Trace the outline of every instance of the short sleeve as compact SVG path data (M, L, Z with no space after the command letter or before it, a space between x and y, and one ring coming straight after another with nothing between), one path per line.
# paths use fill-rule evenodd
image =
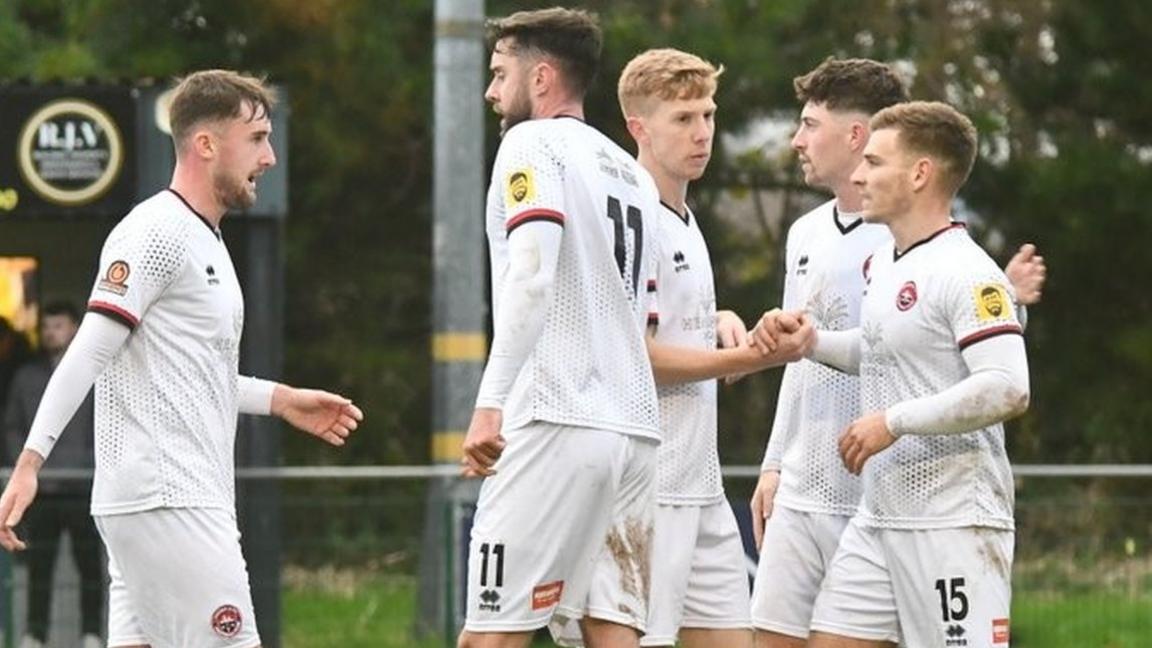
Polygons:
M500 148L494 170L494 179L501 194L500 200L505 218L505 231L510 232L524 223L539 220L551 221L563 227L565 216L563 162L560 156L555 153L551 142L546 139L545 133L534 128L532 124L523 124L508 132Z
M137 229L126 222L115 229L106 241L101 254L99 271L88 303L88 311L101 313L132 328L137 326L149 308L177 275L186 261L187 243L177 228L167 227L161 222Z
M1007 334L1022 335L1022 328L1017 317L1011 290L1005 276L994 266L984 271L974 271L956 274L949 277L947 315L958 346L961 351L973 344L992 337Z

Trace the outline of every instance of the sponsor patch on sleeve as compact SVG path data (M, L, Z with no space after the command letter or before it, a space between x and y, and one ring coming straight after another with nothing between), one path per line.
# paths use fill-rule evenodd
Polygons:
M122 260L116 260L109 265L102 279L97 283L97 289L123 296L127 291L127 280L130 274L130 267L128 263Z
M986 322L1004 319L1008 319L1012 310L1012 303L1005 288L1000 284L992 283L978 285L973 289L976 306L977 317L980 322Z
M511 208L533 201L536 196L534 174L531 168L524 167L511 172L507 177L505 203L506 207Z

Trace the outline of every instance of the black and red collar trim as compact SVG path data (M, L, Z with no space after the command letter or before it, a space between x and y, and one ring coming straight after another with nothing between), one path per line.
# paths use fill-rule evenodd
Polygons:
M221 239L221 234L219 229L211 224L209 220L199 212L177 191L170 187L166 189L174 195L210 230L217 239Z
M926 244L941 235L949 231L956 229L966 229L966 224L959 222L952 222L947 226L937 231L925 238L913 244L902 252L899 251L894 248L893 255L893 262L898 261L916 248Z

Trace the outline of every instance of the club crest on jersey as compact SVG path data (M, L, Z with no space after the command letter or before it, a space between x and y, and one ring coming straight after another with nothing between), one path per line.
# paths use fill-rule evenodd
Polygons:
M221 637L230 638L237 636L241 630L243 624L241 612L236 606L230 605L222 605L215 610L211 617L211 625L214 632Z
M990 283L976 286L973 290L978 320L984 322L1000 319L1004 319L1009 316L1011 302L1004 287L1000 284Z
M130 267L128 263L122 260L116 260L111 263L105 273L104 277L97 283L97 289L123 296L127 290L127 286L126 281L130 274Z
M901 288L898 293L896 301L897 308L901 311L907 311L915 305L918 297L916 284L912 281L907 281Z
M524 168L511 173L508 177L506 185L506 206L513 207L534 200L536 194L533 171L529 168Z

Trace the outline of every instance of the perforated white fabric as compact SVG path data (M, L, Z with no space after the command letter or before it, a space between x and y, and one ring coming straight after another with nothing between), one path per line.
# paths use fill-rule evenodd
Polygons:
M101 255L99 274L88 307L135 327L127 342L96 382L96 468L92 504L93 514L114 514L163 507L234 507L234 444L237 416L237 376L240 337L243 325L243 299L229 253L216 232L171 191L164 191L138 205L110 233Z
M648 314L649 284L654 284L654 228L660 201L651 178L630 155L596 130L578 120L562 118L524 121L508 131L498 153L488 194L487 228L492 262L493 295L499 296L507 263L507 231L528 220L541 219L563 223L564 230L554 286L554 295L543 332L520 372L504 407L505 426L515 427L533 420L607 430L659 439L656 393L643 335ZM498 300L494 305L494 317L502 317Z
M1008 279L990 258L958 224L905 251L897 260L891 242L878 250L872 264L872 279L861 309L861 399L864 413L882 411L896 403L941 392L969 375L960 349L999 334L1020 334ZM1005 450L1001 423L967 433L948 435L902 435L892 446L867 460L863 473L864 495L860 510L861 523L872 526L913 529L976 526L1012 529L1014 493L1012 475ZM986 406L976 398L970 406L978 408Z
M775 501L794 510L845 515L854 513L860 499L860 481L844 469L837 450L837 438L859 414L859 378L806 359L786 366L779 394L776 413L763 467L781 469L781 480ZM865 284L865 264L879 245L892 239L886 227L858 222L845 228L837 219L833 200L800 217L790 228L786 244L786 265L783 308L806 310L818 330L845 330L858 326L861 300Z
M710 504L721 500L723 495L717 446L717 389L715 380L657 385L663 441L658 451L657 498L661 504ZM654 339L664 344L708 350L716 348L716 302L712 266L707 246L694 215L689 211L686 219L665 206L657 219L658 259L657 281L659 288L658 318Z

